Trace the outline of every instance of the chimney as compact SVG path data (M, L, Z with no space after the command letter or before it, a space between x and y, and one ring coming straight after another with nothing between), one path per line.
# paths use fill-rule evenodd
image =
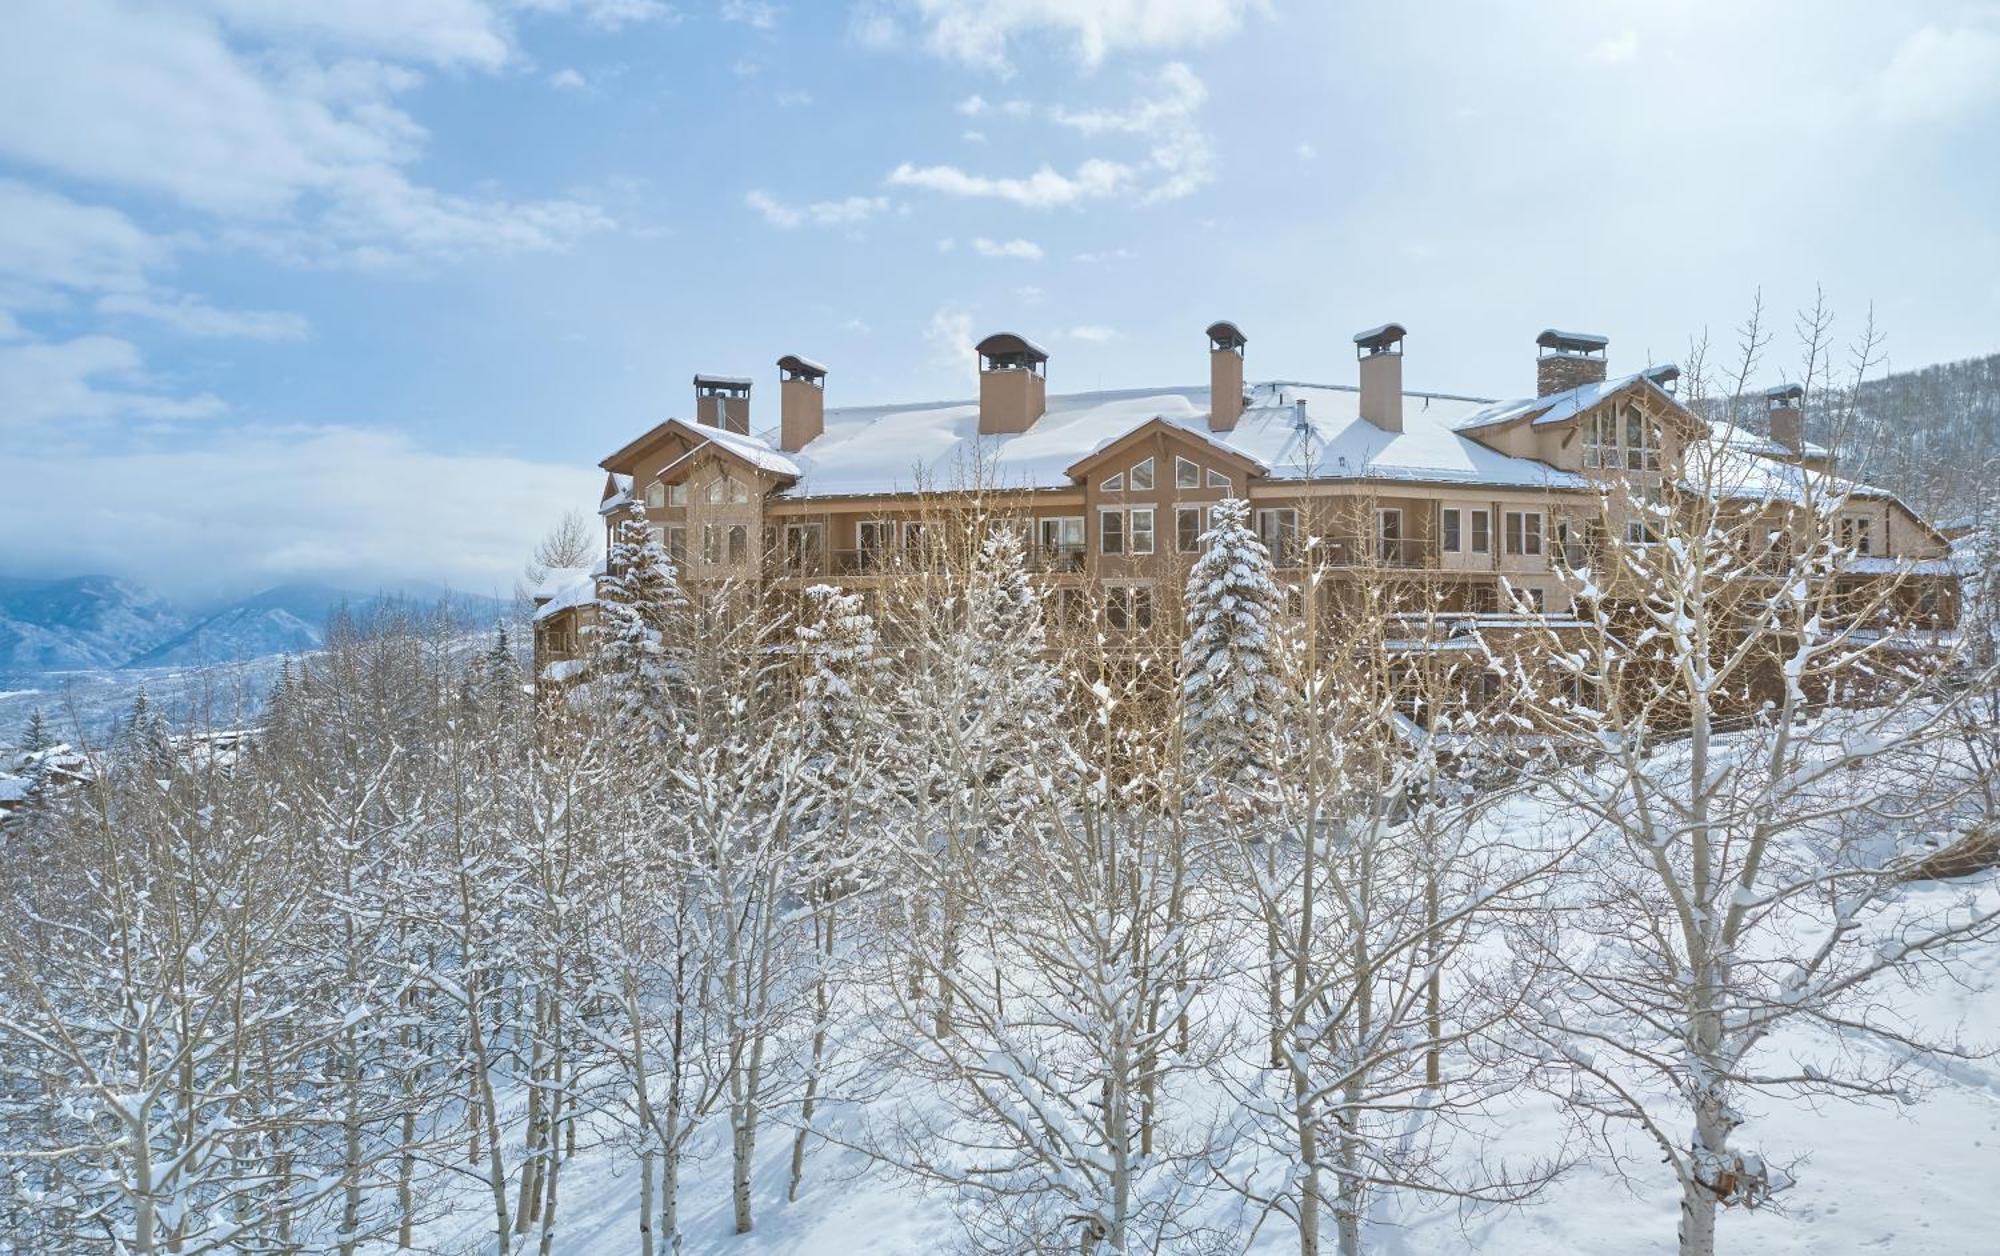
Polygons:
M1768 431L1771 441L1796 455L1802 452L1804 447L1803 388L1796 384L1782 384L1765 391Z
M1401 434L1403 428L1402 342L1407 334L1406 329L1395 322L1358 332L1353 338L1359 361L1360 416L1383 431Z
M1211 407L1209 425L1213 432L1228 432L1235 428L1245 404L1243 389L1245 337L1232 322L1218 321L1207 328L1210 350Z
M1537 396L1547 396L1605 380L1607 367L1606 353L1608 339L1600 335L1545 329L1535 340L1541 350L1537 362Z
M826 367L797 355L786 355L776 361L780 372L781 420L780 448L787 452L796 452L822 434L824 429L824 391Z
M1011 333L997 333L979 342L976 348L980 363L979 433L988 435L1026 432L1046 409L1045 365L1049 355L1037 345Z
M696 393L696 418L698 423L747 435L749 431L749 404L752 381L746 378L716 376L697 374L693 380Z

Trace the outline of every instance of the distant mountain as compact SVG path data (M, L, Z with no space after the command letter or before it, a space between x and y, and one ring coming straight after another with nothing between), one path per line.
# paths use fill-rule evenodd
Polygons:
M46 581L0 578L0 674L30 675L67 670L204 666L314 650L323 645L329 618L342 611L359 623L393 606L425 614L443 606L455 622L469 629L488 624L510 612L507 602L423 585L392 593L365 594L316 583L287 583L195 615L136 584L98 575Z
M0 672L38 672L119 666L155 643L185 630L190 620L181 608L137 584L103 576L85 576L51 580L34 580L0 577Z

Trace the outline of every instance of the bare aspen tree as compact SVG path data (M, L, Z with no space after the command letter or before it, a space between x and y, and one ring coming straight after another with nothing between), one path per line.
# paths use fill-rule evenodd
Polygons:
M1989 673L1952 687L1911 619L1907 573L1868 559L1841 521L1859 486L1801 463L1745 454L1732 419L1688 440L1663 503L1613 488L1646 529L1610 533L1600 565L1571 579L1586 634L1542 643L1548 666L1513 664L1522 708L1584 764L1548 781L1590 831L1567 878L1561 927L1547 931L1539 959L1563 978L1528 1026L1568 1074L1568 1102L1616 1154L1618 1132L1634 1132L1656 1146L1681 1191L1679 1249L1688 1256L1715 1252L1719 1209L1763 1206L1790 1182L1785 1167L1746 1138L1748 1099L1776 1094L1887 1098L1904 1093L1917 1062L1955 1049L1942 1030L1891 1019L1868 993L1879 977L1945 967L1961 944L1993 934L2000 917L1968 895L1914 897L1902 879L1912 863L1894 838L1951 806L1969 785L1965 764L1943 751L1955 713L1992 683ZM1886 1053L1773 1051L1774 1034L1811 1026L1890 1047ZM1759 310L1747 322L1725 399L1742 398L1769 341ZM1804 372L1825 385L1828 320L1822 307L1801 317ZM1846 390L1870 368L1876 342L1871 327L1858 340Z

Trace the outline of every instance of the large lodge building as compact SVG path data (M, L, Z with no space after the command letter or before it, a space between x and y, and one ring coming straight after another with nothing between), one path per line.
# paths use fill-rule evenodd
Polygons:
M1064 609L1093 598L1112 633L1150 630L1178 591L1215 501L1244 497L1282 575L1314 567L1329 598L1346 584L1392 576L1410 609L1450 616L1457 632L1505 633L1525 620L1580 630L1563 573L1600 563L1607 535L1646 543L1644 507L1695 490L1682 470L1699 461L1705 490L1781 516L1808 492L1838 498L1847 582L1896 581L1898 604L1933 628L1953 622L1957 594L1946 537L1890 493L1833 476L1833 454L1804 440L1802 389L1782 385L1766 394L1766 434L1711 424L1677 399L1672 365L1609 378L1604 337L1551 330L1537 336L1534 397L1500 401L1404 389L1404 327L1391 323L1356 334L1357 383L1246 382L1244 334L1230 322L1208 327L1209 386L1047 395L1048 353L1019 335L995 334L978 343L979 397L962 402L827 409L828 369L798 355L779 358L780 421L773 431L750 430L750 379L696 375L693 420L668 419L608 456L601 512L608 531L639 509L689 584L878 586L923 563L940 510L970 499L1022 523L1031 561ZM536 670L543 679L562 680L584 667L599 573L571 572L537 593Z

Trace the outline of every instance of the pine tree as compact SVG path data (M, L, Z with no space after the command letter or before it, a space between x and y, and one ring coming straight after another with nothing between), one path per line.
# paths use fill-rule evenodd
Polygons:
M30 753L40 752L50 747L55 742L42 709L36 706L31 712L22 736L21 748Z
M684 670L687 647L686 628L691 607L671 558L646 523L643 513L636 508L620 522L607 559L607 576L599 583L600 619L596 672L608 709L620 720L639 719L661 734L666 727L672 686Z
M1191 751L1206 764L1217 787L1229 789L1239 800L1254 801L1266 794L1273 769L1273 741L1284 692L1279 675L1277 625L1282 595L1273 578L1270 553L1248 526L1248 506L1242 499L1231 499L1218 503L1187 583L1188 635L1182 646L1181 676Z

